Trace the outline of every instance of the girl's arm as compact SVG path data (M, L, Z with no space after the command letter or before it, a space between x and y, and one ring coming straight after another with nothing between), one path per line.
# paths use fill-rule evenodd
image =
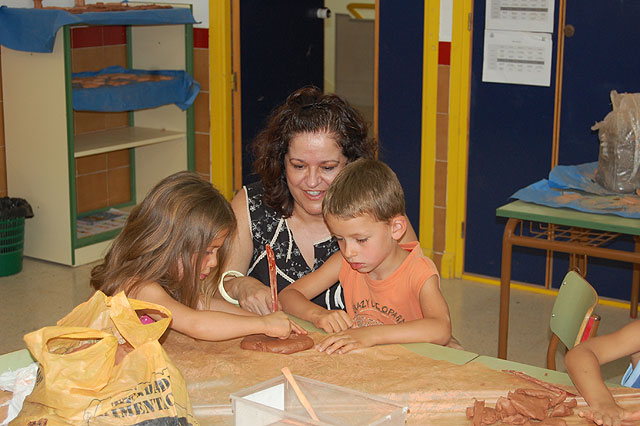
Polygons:
M338 281L342 260L341 252L336 252L319 268L291 284L279 293L279 300L285 311L297 317L311 322L317 327L330 333L344 330L352 326L353 322L346 312L341 310L328 310L313 303L309 300L329 288Z
M227 340L252 334L265 334L272 337L287 338L291 332L307 334L300 327L290 321L284 312L277 312L266 316L246 315L238 315L231 313L192 309L175 300L156 282L143 284L131 297L164 306L172 313L173 319L170 328L197 339L213 341Z
M345 353L354 349L382 344L424 342L446 345L451 338L451 326L448 306L440 291L438 284L438 277L434 275L427 279L420 290L420 302L424 318L400 324L365 327L347 330L335 335L329 336L317 345L318 351Z
M247 209L247 192L243 189L236 194L231 203L237 222L237 230L233 236L230 254L223 271L234 270L246 275L252 258L253 250L253 240L251 236L250 225ZM224 287L229 296L237 300L242 308L260 315L265 315L271 312L271 297L270 288L254 278L253 277L226 278Z
M600 369L600 365L640 351L640 321L635 321L628 324L619 330L611 334L593 337L571 349L565 357L565 364L568 372L577 389L587 402L589 407L582 410L579 414L599 424L608 425L619 424L621 420L627 420L640 419L640 412L631 412L622 408L617 404L603 380Z

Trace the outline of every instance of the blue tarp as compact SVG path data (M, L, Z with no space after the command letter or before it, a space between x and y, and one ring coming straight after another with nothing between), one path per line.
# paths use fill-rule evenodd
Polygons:
M604 188L595 181L595 173L597 169L597 162L571 166L556 166L549 175L549 179L544 179L519 190L510 197L541 205L556 207L564 207L586 212L602 214L612 214L624 217L635 218L640 218L640 197L635 194L622 194L614 193Z
M46 9L10 8L6 6L0 6L0 44L15 50L44 53L52 52L57 31L60 27L73 24L102 25L153 25L176 24L192 24L196 23L189 8L134 10L119 12L91 12L79 14L72 14L64 10Z
M85 72L72 74L72 78L85 77L91 77L99 75L118 73L163 75L174 77L170 80L137 82L119 86L103 86L95 88L73 88L73 109L78 110L112 112L136 110L174 103L179 107L184 110L191 106L199 92L200 86L189 74L184 71L163 70L159 71L139 70L126 69L119 66L111 66L96 72Z

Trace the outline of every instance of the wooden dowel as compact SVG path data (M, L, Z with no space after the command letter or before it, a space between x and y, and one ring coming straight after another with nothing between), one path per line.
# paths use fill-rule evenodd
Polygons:
M296 381L288 367L284 367L281 371L292 387L298 398L305 409L310 416L314 420L319 421L319 419L311 405L304 394L299 387Z

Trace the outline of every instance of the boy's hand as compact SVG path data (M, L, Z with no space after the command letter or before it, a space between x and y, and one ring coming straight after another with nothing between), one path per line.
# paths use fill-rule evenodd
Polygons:
M291 321L287 315L281 311L260 317L264 320L265 326L265 335L272 337L277 337L283 339L288 338L291 332L298 334L307 334L307 331L305 330L297 324Z
M636 411L632 411L626 410L616 404L609 404L601 406L585 407L579 410L578 415L594 422L595 424L605 426L616 426L637 424L637 421L640 420L640 410Z
M335 353L342 354L349 352L356 349L373 346L374 342L368 337L372 330L365 328L357 328L353 329L350 329L328 336L321 341L316 347L317 350L329 354Z
M328 333L334 333L349 329L353 326L353 320L344 310L330 310L324 312L315 319L313 320L313 324L318 328L322 329Z

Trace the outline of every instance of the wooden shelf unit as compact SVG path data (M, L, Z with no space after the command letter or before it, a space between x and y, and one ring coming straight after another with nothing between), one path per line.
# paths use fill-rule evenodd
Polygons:
M172 104L130 113L130 127L74 136L73 110L72 105L70 28L66 26L58 30L53 53L39 53L16 51L3 46L1 54L7 174L7 180L10 196L25 198L32 206L36 215L25 224L25 255L67 265L82 265L102 258L111 242L114 233L78 239L76 233L76 158L128 148L132 149L132 203L138 203L160 179L177 171L195 169L193 106L184 112ZM127 26L128 66L135 69L163 70L184 70L193 74L193 31L192 24Z

